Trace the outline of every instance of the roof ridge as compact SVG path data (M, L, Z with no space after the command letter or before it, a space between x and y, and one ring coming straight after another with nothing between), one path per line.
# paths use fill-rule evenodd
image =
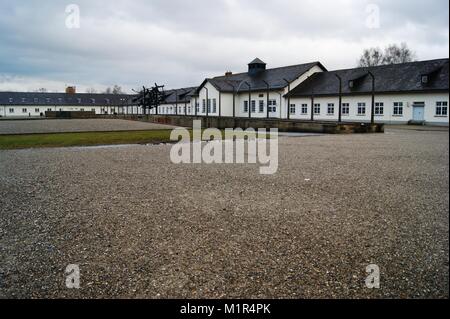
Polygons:
M286 66L271 68L264 70L265 71L278 70L280 69L291 68L299 66L311 65L320 64L320 62L319 61L315 61L313 62L303 63ZM237 75L248 74L248 71L246 72L233 73L231 76L224 76L226 75L217 76L210 79L214 79L230 77Z
M370 69L388 67L406 65L423 63L427 63L431 62L449 60L449 58L441 58L437 59L425 60L418 61L414 61L401 63L391 64L380 65L367 67L362 67L348 68L332 70L323 73L333 73L343 71L357 70Z

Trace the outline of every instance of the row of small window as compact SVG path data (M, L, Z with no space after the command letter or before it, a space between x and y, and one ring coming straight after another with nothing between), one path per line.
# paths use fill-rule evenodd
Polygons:
M9 113L11 114L15 113L15 109L13 108L9 108ZM22 108L22 113L29 113L28 109L26 108ZM41 113L40 108L35 108L34 111L34 113ZM50 108L49 108L45 110L48 111L54 111ZM79 110L83 112L86 110L82 108L82 109ZM95 109L91 109L91 111L95 112ZM63 109L59 109L59 111L63 111Z
M436 102L435 116L448 116L448 102ZM393 116L402 116L404 107L403 102L393 102ZM376 102L375 105L374 114L380 116L385 115L384 102ZM361 102L357 104L357 115L361 116L366 115L366 109L367 111L366 103ZM327 103L327 115L335 115L335 103ZM342 115L350 115L350 103L342 103ZM314 115L321 115L321 103L315 103L313 109ZM302 115L308 115L308 104L302 104L300 109ZM295 104L291 104L289 110L290 114L296 114L297 109Z
M21 98L21 102L23 103L27 103L29 101L33 101L33 103L39 103L39 99L38 98L30 99L29 100L26 98ZM57 98L59 99L55 99L55 102L62 103L63 103L63 99L61 98ZM47 103L52 103L52 99L50 98L46 98L45 101ZM91 98L90 101L93 104L95 104L97 99ZM80 104L82 103L82 99L81 98L77 98L77 103ZM103 101L107 104L110 104L110 99L106 99ZM9 98L9 103L13 103L14 101L14 99L13 98ZM124 98L120 100L123 102L125 102Z
M274 114L277 110L277 104L276 100L269 100L268 103L268 111ZM258 112L260 113L264 113L265 105L264 101L263 100L259 100L258 108ZM252 100L250 105L250 109L251 113L256 113L256 101ZM249 101L244 101L243 110L244 114L249 112Z
M176 107L162 107L159 109L162 114L172 114L177 111ZM185 107L178 107L178 114L184 114L185 109L183 108ZM191 112L191 108L189 105L186 109L186 111L189 115Z

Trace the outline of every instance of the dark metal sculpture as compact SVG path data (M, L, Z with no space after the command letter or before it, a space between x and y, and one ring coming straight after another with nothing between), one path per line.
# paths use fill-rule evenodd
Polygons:
M156 114L158 114L158 108L164 100L165 98L164 86L158 85L155 82L155 86L151 88L146 88L144 85L143 88L140 92L136 92L137 96L132 101L142 108L144 114L150 114L147 112L153 109L156 109Z

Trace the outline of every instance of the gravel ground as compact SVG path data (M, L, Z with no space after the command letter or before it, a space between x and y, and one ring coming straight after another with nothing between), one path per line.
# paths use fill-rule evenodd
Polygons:
M389 130L386 134L300 137L280 137L280 165L277 175L261 176L255 165L174 165L169 162L169 145L0 151L0 298L34 297L129 298L369 298L448 298L449 280L448 250L449 246L449 139L448 132L426 132ZM80 264L81 290L65 289L64 269L69 264ZM365 288L366 267L375 263L381 268L381 288L373 290Z
M147 130L170 129L174 126L158 124L116 119L67 119L65 120L0 120L0 134L16 134L39 133L73 132L109 131L140 130Z

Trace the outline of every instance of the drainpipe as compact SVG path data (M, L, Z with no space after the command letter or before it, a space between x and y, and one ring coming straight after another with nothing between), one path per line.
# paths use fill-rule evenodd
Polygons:
M266 84L267 90L267 94L266 92L267 97L266 102L267 106L266 104L266 118L269 119L269 105L270 95L269 97L270 93L270 87L269 83L264 80L261 81Z
M337 74L335 74L335 75L339 81L339 99L338 120L339 124L342 120L342 78Z
M311 121L314 121L314 91L312 91L311 96Z
M245 82L243 83L247 85L249 89L248 92L249 96L248 105L249 109L248 110L248 117L251 118L251 87L249 83L245 81Z
M219 119L221 116L221 91L219 91Z
M232 115L233 113L233 117L234 119L236 114L235 110L235 106L236 92L236 87L228 82L226 83L231 86L233 89L233 111Z
M207 87L205 85L204 89L206 90L206 115L207 118L209 115L209 104L208 99L209 101L208 97L209 99L209 91Z
M283 79L288 85L288 93L287 93L288 95L287 116L288 121L290 118L290 98L289 94L290 90L290 82L284 78ZM280 112L280 116L281 118L281 114Z
M195 112L194 110L195 114L194 112L195 116L197 116L197 104L198 100L196 96L194 99L195 107Z
M178 93L176 89L175 92L176 101L175 105L176 109L175 110L175 115L178 115Z
M368 74L371 76L372 80L372 97L371 114L371 123L372 125L374 124L374 120L375 102L375 77L372 72L368 71Z

